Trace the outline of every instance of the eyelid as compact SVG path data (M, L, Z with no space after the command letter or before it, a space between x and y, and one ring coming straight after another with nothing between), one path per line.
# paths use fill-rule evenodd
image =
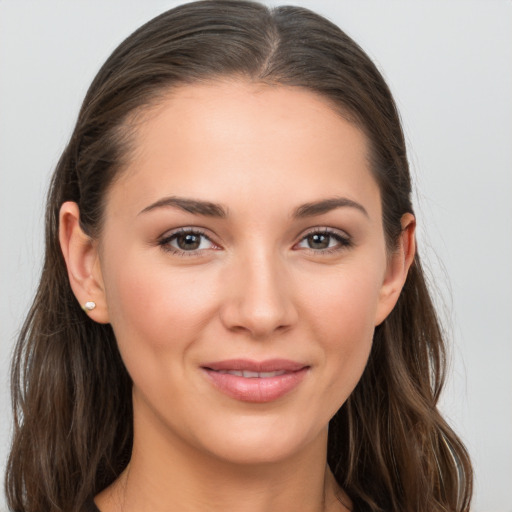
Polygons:
M319 233L323 233L334 234L348 238L352 238L345 230L328 226L315 226L305 230L301 235L301 239L311 234Z
M159 240L167 239L178 234L191 233L203 235L208 238L210 238L205 229L203 228L191 225L192 226L181 226L177 228L166 230L163 234L158 237Z

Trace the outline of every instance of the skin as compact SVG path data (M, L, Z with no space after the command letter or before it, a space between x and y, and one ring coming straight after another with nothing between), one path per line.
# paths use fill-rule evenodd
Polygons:
M81 304L93 299L98 306L88 314L96 322L111 322L125 364L133 380L134 447L130 466L114 484L95 498L102 512L160 510L202 511L233 510L246 512L348 510L351 503L335 483L326 465L327 423L357 385L369 356L374 328L385 319L396 303L414 255L414 218L407 213L402 219L403 233L395 253L386 252L379 189L369 169L367 140L361 131L338 115L324 98L304 89L227 80L175 89L137 127L131 161L108 192L103 230L99 240L90 240L78 227L79 211L75 203L65 203L61 210L61 243L73 291ZM262 360L282 357L308 365L306 375L295 389L274 401L259 403L238 400L216 389L201 368L207 362L235 358ZM148 207L172 196L216 203L225 208L225 218L195 213L173 205ZM174 253L179 244L172 235L177 228L201 228L200 249ZM333 198L353 201L319 214L300 217L293 216L302 205ZM327 248L312 244L311 231L320 231Z

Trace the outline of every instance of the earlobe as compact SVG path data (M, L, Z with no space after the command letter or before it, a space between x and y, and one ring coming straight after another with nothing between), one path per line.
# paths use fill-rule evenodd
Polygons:
M72 290L83 310L95 321L101 323L108 323L109 320L101 271L98 254L98 243L86 234L80 226L80 212L77 204L73 202L66 202L61 206L59 218L59 241L68 272L68 276ZM88 303L94 303L96 307L84 307Z
M403 215L401 220L402 230L395 252L390 256L386 271L386 274L381 288L376 318L375 325L382 323L392 310L397 302L406 280L409 269L414 259L415 253L415 231L416 223L415 218L410 212Z

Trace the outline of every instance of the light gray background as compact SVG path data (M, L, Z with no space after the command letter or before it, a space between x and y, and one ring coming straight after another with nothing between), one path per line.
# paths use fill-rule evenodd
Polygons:
M476 493L473 509L477 512L510 512L512 508L512 91L512 2L505 0L386 0L285 1L309 7L329 17L358 41L382 69L396 97L404 121L415 184L420 250L427 260L433 285L452 340L452 366L442 408L471 451L476 471ZM10 433L8 382L8 362L16 333L33 294L41 265L43 198L50 175L72 129L81 100L97 69L119 42L143 22L178 3L173 1L85 0L0 0L0 287L0 470L2 474ZM5 504L0 496L0 511Z

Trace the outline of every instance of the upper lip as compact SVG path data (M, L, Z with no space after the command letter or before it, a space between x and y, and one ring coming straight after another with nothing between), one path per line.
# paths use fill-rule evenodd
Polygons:
M262 361L258 361L245 359L232 359L220 361L212 362L201 365L204 369L210 369L215 371L224 370L231 370L259 372L268 372L281 371L294 372L302 369L308 367L306 364L286 359L270 359Z

